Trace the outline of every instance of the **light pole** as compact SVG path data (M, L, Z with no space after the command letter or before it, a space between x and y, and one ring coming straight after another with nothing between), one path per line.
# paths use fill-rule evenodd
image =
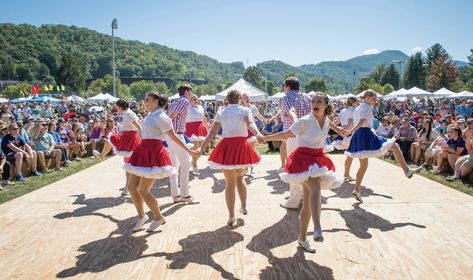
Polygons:
M118 22L116 18L115 17L112 21L111 28L112 26L112 55L113 81L113 96L116 97L116 81L115 64L115 53L114 34L114 29L118 29Z
M399 78L398 91L401 87L401 71L402 67L401 69L403 63L405 63L405 61L401 60L393 60L393 63L395 63L399 64Z
M356 80L356 71L353 71L354 80L352 92L354 93L352 94L355 94Z

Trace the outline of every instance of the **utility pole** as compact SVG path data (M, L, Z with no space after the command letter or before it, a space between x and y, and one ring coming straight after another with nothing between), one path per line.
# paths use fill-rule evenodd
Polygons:
M113 81L113 96L116 97L116 81L115 64L115 52L114 33L114 29L118 29L118 22L116 18L115 17L112 21L111 28L112 26L112 55Z
M401 87L401 76L402 64L403 64L406 62L402 60L393 60L393 63L398 64L399 64L399 76L398 91Z

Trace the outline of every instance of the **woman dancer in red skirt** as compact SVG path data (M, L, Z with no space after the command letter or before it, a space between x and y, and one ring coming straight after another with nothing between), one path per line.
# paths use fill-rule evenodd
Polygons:
M152 212L154 218L147 231L153 231L159 226L165 223L164 217L160 213L157 200L150 191L156 179L168 177L177 172L176 168L172 164L169 155L161 142L168 136L173 141L193 155L198 155L198 153L189 149L186 144L179 139L172 128L172 120L163 112L163 108L167 103L167 98L161 96L156 92L147 92L144 103L149 114L144 121L142 128L142 141L122 166L125 171L130 174L128 185L129 191L138 214L138 220L133 228L133 232L139 230L149 218L145 213L143 202L146 203Z
M314 241L323 242L320 220L321 210L321 189L331 189L340 186L344 179L335 173L335 168L333 163L323 150L325 140L328 136L328 130L331 128L337 132L342 132L343 130L332 123L327 116L332 114L332 109L329 103L329 99L324 93L318 92L312 99L312 113L300 118L291 126L289 130L271 135L265 136L260 140L267 141L282 141L290 137L297 135L299 140L299 147L288 157L284 172L280 174L281 179L288 183L303 184L303 206L300 213L300 229L298 241L299 246L303 247L307 252L316 252L312 246L306 239L307 231L311 215L314 226Z
M225 196L229 214L228 225L232 225L235 221L234 207L235 201L235 188L237 189L241 204L240 212L245 215L247 214L246 203L247 194L244 179L245 168L253 166L259 163L261 159L259 156L247 141L248 129L257 136L262 137L253 121L252 115L250 109L239 105L241 95L238 90L231 90L227 95L228 105L217 113L211 130L201 146L201 150L204 150L210 142L217 134L221 127L223 140L218 144L208 159L209 166L214 169L219 169L223 170L226 183Z
M186 130L185 134L190 140L193 144L193 150L197 150L200 146L204 140L208 133L207 129L208 125L207 121L203 107L199 103L199 101L196 95L192 95L189 101L190 103L189 109L186 121ZM197 160L199 156L192 156L192 168L194 173L198 173Z
M125 161L130 156L134 150L141 142L140 133L141 135L141 123L136 115L129 107L129 102L125 100L118 100L116 103L118 113L122 116L121 123L124 131L121 133L112 134L109 138L104 141L104 146L101 153L95 150L91 151L98 159L103 160L113 147L114 153L120 156L123 156ZM126 195L128 191L127 192L128 181L130 176L126 172L126 183L122 195ZM101 135L104 137L108 137L108 135Z

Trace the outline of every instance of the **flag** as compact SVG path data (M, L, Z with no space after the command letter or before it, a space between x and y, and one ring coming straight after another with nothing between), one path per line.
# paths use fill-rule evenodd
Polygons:
M32 84L32 88L31 93L34 94L39 94L40 92L40 88L39 84Z
M61 85L61 91L65 91L65 86L63 85Z
M60 88L57 84L56 89L56 91L59 92L60 90Z
M49 89L48 85L44 85L43 87L43 91L48 92L49 90Z

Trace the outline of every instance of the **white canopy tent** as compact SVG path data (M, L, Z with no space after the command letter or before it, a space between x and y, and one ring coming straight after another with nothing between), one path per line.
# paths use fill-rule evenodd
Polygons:
M215 95L204 95L198 98L198 99L202 101L215 101L216 97Z
M240 78L240 79L228 88L216 94L216 100L219 101L223 101L227 95L227 93L231 90L238 90L242 93L246 93L249 97L251 101L256 102L260 102L265 100L266 98L266 93L252 85L248 82L246 81L242 78Z
M443 87L442 88L438 90L433 93L434 94L434 98L444 98L455 94L455 92L449 90Z
M179 93L177 93L169 97L169 100L174 100L179 98Z
M9 100L5 98L0 98L0 103L5 103L9 102Z
M270 95L268 99L271 101L279 101L283 96L284 98L285 94L284 92L280 92L275 94L271 96Z
M67 97L67 101L80 102L84 102L85 100L85 99L79 96L75 95L72 95Z
M417 88L418 87L413 87L405 92L397 95L400 97L406 97L410 98L419 97L434 97L434 93L429 92L425 90Z
M108 93L105 94L101 93L97 94L97 95L87 99L88 101L99 102L103 102L107 101L107 102L111 103L115 102L119 100L119 98L113 96Z
M400 89L392 92L383 97L383 99L395 99L399 97L405 92L407 91L406 89L402 88Z
M463 91L458 93L457 93L447 97L446 98L452 99L469 98L473 98L473 93L468 91Z

